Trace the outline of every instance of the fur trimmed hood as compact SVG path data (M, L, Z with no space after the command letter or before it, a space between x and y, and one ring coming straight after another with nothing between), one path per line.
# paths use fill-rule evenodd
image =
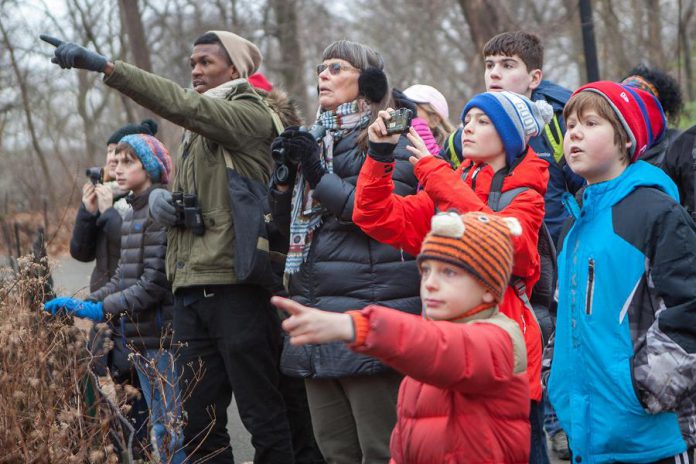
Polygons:
M263 97L268 104L278 115L284 127L295 126L300 126L304 124L303 118L301 116L298 107L285 91L275 88L269 92L256 88L255 90L259 95Z

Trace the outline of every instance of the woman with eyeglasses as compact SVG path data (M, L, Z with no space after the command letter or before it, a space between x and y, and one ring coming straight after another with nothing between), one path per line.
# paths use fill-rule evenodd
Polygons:
M347 41L337 41L326 48L317 69L318 90L320 107L315 124L308 132L290 127L274 141L272 148L278 164L289 168L289 175L281 168L281 175L275 175L272 190L273 215L277 225L289 234L290 246L286 267L290 297L302 304L342 313L372 304L380 304L414 314L420 314L419 277L414 258L368 237L352 221L355 185L367 151L367 128L376 119L378 111L394 106L391 90L386 83L381 55L363 44ZM402 376L373 358L353 353L342 342L299 347L285 343L281 365L286 374L304 378L315 436L321 452L328 463L387 463L389 459L389 440L396 418L396 398ZM396 151L396 161L393 166L395 191L401 195L415 194L417 182L408 159L407 142L403 136Z

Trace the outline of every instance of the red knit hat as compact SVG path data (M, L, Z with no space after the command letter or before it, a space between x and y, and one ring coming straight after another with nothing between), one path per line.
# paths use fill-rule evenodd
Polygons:
M609 81L597 81L585 85L576 90L573 95L583 91L589 91L597 93L607 100L616 114L626 132L631 143L630 154L630 162L636 161L643 152L661 140L666 128L666 119L660 103L652 94L643 90Z
M490 215L480 212L470 212L460 216L456 211L433 215L431 231L425 239L417 259L419 263L427 259L442 261L461 268L491 292L497 301L501 301L509 281L513 263L513 250L512 237L521 235L521 227L517 219Z

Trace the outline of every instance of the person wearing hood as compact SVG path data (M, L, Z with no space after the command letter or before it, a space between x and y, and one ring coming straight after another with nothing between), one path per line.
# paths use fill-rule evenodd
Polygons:
M692 462L690 449L696 445L696 396L693 389L696 358L696 227L678 201L677 187L662 170L638 158L663 137L666 123L661 104L652 94L630 86L607 81L586 84L574 93L563 111L568 126L563 145L568 165L589 183L574 196L566 194L563 199L571 217L561 236L558 260L558 313L554 349L548 388L549 398L568 437L574 463L635 463Z
M56 47L52 61L63 68L76 68L105 73L104 82L160 116L184 128L185 132L172 183L172 191L195 195L204 229L179 226L171 193L164 189L154 189L149 196L150 214L155 221L168 228L166 271L175 296L174 321L174 342L179 343L177 365L181 373L181 390L187 392L183 405L188 420L183 431L187 456L193 462L215 455L216 463L234 463L227 428L227 409L234 393L242 422L251 434L257 463L293 463L294 459L286 411L278 386L278 366L280 339L280 320L270 301L270 292L259 285L238 285L235 270L235 237L228 189L225 156L229 154L239 174L263 183L269 182L272 165L269 147L277 133L275 121L277 116L254 90L247 78L258 70L263 58L257 46L238 35L224 31L209 31L195 40L190 58L192 89L186 89L171 81L121 61L112 61L79 45L42 35L42 39Z

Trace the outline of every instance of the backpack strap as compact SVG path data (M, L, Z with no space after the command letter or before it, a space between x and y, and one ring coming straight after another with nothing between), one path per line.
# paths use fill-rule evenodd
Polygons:
M553 119L544 127L544 137L551 148L553 157L558 164L561 164L564 159L563 148L563 132L561 128L560 123L556 114L554 114Z
M284 127L282 122L279 116L270 106L266 100L262 97L251 87L251 92L247 92L236 95L231 99L234 100L238 99L249 98L255 100L259 102L266 108L270 115L272 119L275 131L279 135L284 131Z
M455 144L454 139L458 132L456 130L448 136L446 144L451 164L454 169L458 168L461 163L461 161L457 155L455 148Z

